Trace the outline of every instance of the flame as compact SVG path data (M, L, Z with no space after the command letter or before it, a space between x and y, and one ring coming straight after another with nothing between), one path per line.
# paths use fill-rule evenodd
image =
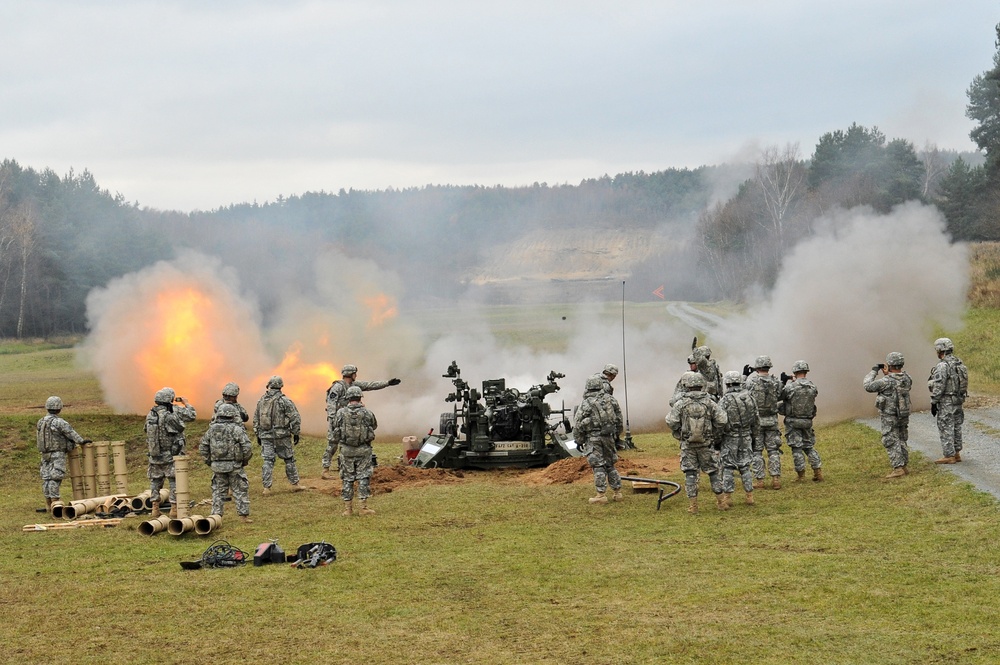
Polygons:
M362 298L362 301L369 310L370 314L368 325L369 328L381 326L387 321L396 317L398 313L397 307L395 299L383 293L380 293L374 296Z
M273 375L281 376L284 383L283 392L302 409L302 405L315 402L318 395L322 398L325 405L325 392L331 381L340 375L336 366L328 362L306 363L301 360L302 346L301 342L295 342L286 352L281 362L266 376L261 375L254 380L254 385L265 385L269 377Z

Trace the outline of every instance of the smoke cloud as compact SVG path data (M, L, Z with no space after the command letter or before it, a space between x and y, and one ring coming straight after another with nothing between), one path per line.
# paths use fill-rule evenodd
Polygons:
M116 280L90 294L87 305L91 332L80 352L100 380L107 402L118 412L141 413L151 407L154 391L167 384L190 399L206 418L226 381L236 381L243 389L239 400L251 411L271 374L283 376L286 393L298 404L307 433L325 433L325 390L347 362L359 366L360 380L403 379L401 386L365 393L365 403L379 416L379 435L420 434L438 426L439 414L452 408L443 399L453 387L442 375L454 359L471 385L500 377L519 391L544 382L549 370L566 374L560 391L547 400L555 408L578 405L586 379L608 363L623 364L622 313L609 303L587 302L535 314L522 334L495 333L496 309L463 303L438 310L407 309L395 300L406 290L396 274L366 260L352 258L333 247L311 247L296 265L281 268L295 279L270 281L258 262L250 290L240 286L243 273L212 256L193 251ZM881 217L866 209L838 212L815 222L816 236L802 242L787 256L773 291L734 316L697 320L723 369L738 369L761 354L771 355L776 371L789 371L794 360L807 359L820 392L819 417L825 421L870 414L874 399L860 388L863 375L890 351L903 351L914 382L917 407L928 402L921 388L925 371L937 360L929 343L937 329L959 326L967 283L966 248L949 243L938 211L912 203ZM673 387L686 366L693 331L690 317L675 318L676 304L664 303L664 312L634 323L632 305L625 310L627 366L613 384L634 432L662 428ZM265 324L257 299L270 303Z

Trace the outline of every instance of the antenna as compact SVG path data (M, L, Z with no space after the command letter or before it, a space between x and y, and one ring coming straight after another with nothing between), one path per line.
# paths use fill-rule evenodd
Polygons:
M627 368L626 359L625 317L625 280L623 280L622 285L622 369L624 388L625 424L625 434L624 445L625 449L634 449L635 447L631 437L628 410Z

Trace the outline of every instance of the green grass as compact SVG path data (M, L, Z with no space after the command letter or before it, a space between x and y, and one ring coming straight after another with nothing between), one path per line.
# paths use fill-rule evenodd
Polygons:
M683 496L673 497L657 513L653 495L627 495L624 503L591 507L589 482L548 486L528 483L517 473L467 473L455 483L406 486L373 497L376 517L340 518L342 500L318 491L289 494L279 461L274 496L261 498L259 451L250 465L252 526L237 522L230 503L222 530L207 538L138 535L135 518L114 529L21 533L21 526L44 518L33 513L41 501L33 427L41 411L24 408L28 396L48 393L55 376L87 410L67 410L71 424L94 439L127 440L131 489L146 487L141 416L112 416L100 402L96 380L74 367L70 350L46 349L0 355L0 528L6 556L0 558L0 637L7 662L235 662L239 661L413 663L995 663L1000 645L995 629L1000 578L995 544L1000 538L998 502L914 454L913 474L898 481L883 480L888 464L875 431L850 422L820 429L818 436L827 482L787 483L783 491L757 491L758 506L747 508L737 492L733 511L718 513L704 480L701 514L689 516ZM299 571L283 566L183 572L178 562L199 557L216 536L248 551L274 537L289 551L305 542L326 539L338 548L339 560L328 568ZM972 371L974 390L996 394L992 336L998 310L972 310L965 330L951 335ZM677 444L664 432L636 436L641 451L627 455L652 461L675 457ZM317 479L324 440L305 436L296 453L306 485ZM195 463L191 478L192 498L209 497L210 471ZM399 455L399 443L376 443L383 466ZM198 421L189 427L189 450L193 452L206 423ZM510 329L528 330L527 318Z

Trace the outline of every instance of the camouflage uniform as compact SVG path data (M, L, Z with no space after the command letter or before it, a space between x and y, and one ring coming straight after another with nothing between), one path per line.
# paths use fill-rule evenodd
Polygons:
M863 388L870 393L877 393L876 406L880 414L881 440L888 455L890 465L894 469L905 469L908 464L908 423L910 412L910 394L912 379L905 371L888 373L881 378L877 378L879 369L875 367L867 374L863 381Z
M703 390L706 384L700 374L694 373L686 377L688 389L673 405L665 420L673 436L680 441L681 455L681 469L685 475L685 491L690 500L696 498L698 493L699 472L708 473L713 492L718 495L723 493L721 474L719 473L720 459L719 453L714 447L716 441L721 435L728 421L728 415L709 394ZM704 422L705 428L703 441L691 441L692 436L690 428L691 416L700 406L704 413Z
M604 495L609 485L618 494L621 488L621 477L614 465L618 459L615 441L621 436L623 419L619 404L604 387L600 379L592 377L588 380L583 400L575 415L575 435L580 451L585 455L593 471L595 486L598 495Z
M257 403L253 420L253 429L261 446L262 466L262 481L264 489L270 489L273 481L273 469L277 458L284 460L286 477L293 486L297 486L300 480L293 451L300 435L301 417L295 405L281 390L283 383L278 376L269 380L267 390Z
M351 401L337 412L330 427L330 433L340 452L339 466L342 483L342 498L346 503L354 499L354 482L358 483L358 499L364 502L371 496L370 480L373 473L372 444L378 424L375 415L359 401Z
M87 441L72 428L67 421L58 416L59 410L50 410L48 414L40 419L36 425L36 442L41 455L40 472L43 496L47 499L56 500L60 499L60 485L67 472L67 453L75 447Z
M753 475L751 471L753 456L754 442L760 438L758 407L752 395L739 384L726 385L726 392L720 400L719 405L726 412L728 423L722 438L721 457L723 493L732 494L735 489L734 470L739 470L745 492L749 493L753 491Z
M962 426L964 422L964 402L967 396L967 387L961 385L960 375L967 372L963 363L948 350L932 370L928 380L928 385L931 395L932 410L936 413L936 421L942 446L944 459L953 458L959 455L963 448L962 433Z
M694 350L693 354L699 371L705 379L706 383L706 392L717 400L723 391L722 384L722 375L719 369L717 362L711 358L711 349L706 346L700 346Z
M771 476L780 475L781 459L781 432L779 427L777 406L781 397L782 386L777 376L755 372L746 377L745 388L753 397L758 407L760 427L760 435L754 440L752 465L754 478L761 482L765 477L765 468L763 456L765 450L768 458L768 471Z
M791 380L782 389L782 400L779 406L779 411L784 417L786 441L791 450L795 471L801 475L805 471L807 458L813 471L821 469L822 461L815 448L816 438L812 423L816 413L815 398L819 394L815 384L806 377ZM771 475L780 475L780 465L776 473ZM815 479L822 479L818 473Z
M151 497L158 497L165 478L169 481L169 503L174 504L176 500L176 492L173 457L185 454L184 423L195 420L196 414L194 407L187 405L183 406L173 403L173 390L165 389L157 393L156 403L147 416L144 427L148 449L148 463L147 476L150 481Z
M231 489L239 517L249 516L250 510L248 489L249 483L244 468L252 457L252 445L244 426L230 417L220 417L217 413L217 420L211 424L200 442L199 451L206 464L210 466L213 472L212 483L212 514L223 515L224 498Z
M618 367L612 364L607 364L602 371L593 375L589 379L596 379L601 382L602 389L613 396L614 388L611 381L618 375Z
M237 402L230 402L224 399L218 399L214 406L213 416L211 423L219 422L217 417L219 409L223 404L230 404L237 408L240 422L232 421L236 424L240 424L241 421L244 425L244 431L245 429L245 425L249 420L249 415L243 405Z
M346 394L348 387L355 386L364 391L380 390L392 385L396 385L399 381L395 379L388 381L364 381L355 379L350 382L343 379L339 379L334 381L328 389L326 395L326 410L328 421L328 444L322 459L323 470L328 470L337 453L337 445L332 434L333 421L337 413L349 403ZM356 374L357 369L353 366L345 366L345 370L349 367L353 368Z

